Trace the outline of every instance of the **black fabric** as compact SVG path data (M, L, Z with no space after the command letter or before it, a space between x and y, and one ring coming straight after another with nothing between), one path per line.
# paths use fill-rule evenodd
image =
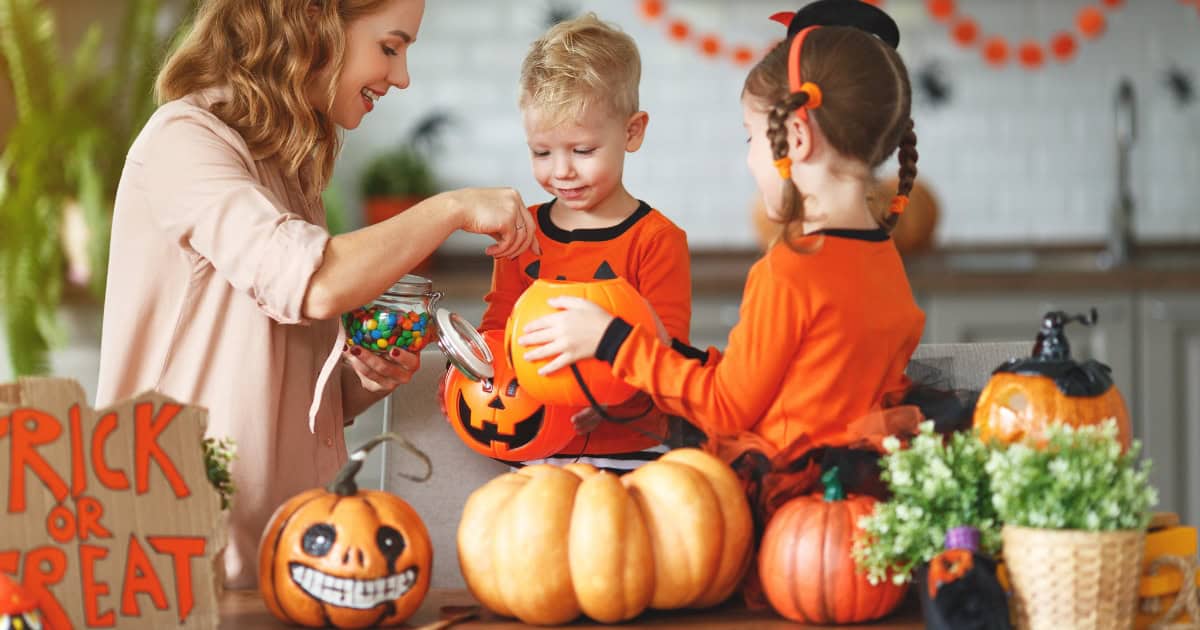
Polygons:
M929 592L929 564L922 565L915 572L914 579L927 629L932 630L1010 630L1009 612L1006 596L996 574L996 563L991 557L978 553L972 553L973 565L964 575L948 583L935 586L935 594L931 598Z
M648 215L653 210L646 202L638 200L639 205L635 212L617 225L606 228L564 230L553 223L550 216L551 209L556 199L539 206L537 213L537 217L539 228L547 237L560 243L583 242L602 242L616 239L633 227L637 222Z
M634 327L620 317L615 317L604 333L596 350L595 358L613 365L617 354Z
M890 236L886 230L881 227L873 229L854 229L832 228L818 230L812 234L819 234L832 237L873 242L883 242L888 240ZM857 2L861 0L854 0Z
M671 341L671 346L674 351L686 358L698 360L702 365L706 364L709 354L705 351L685 343L673 338Z
M900 35L896 22L885 12L881 9L861 0L817 0L806 5L794 14L788 28L788 37L792 37L805 28L812 26L844 26L857 28L872 34L894 48L898 47Z

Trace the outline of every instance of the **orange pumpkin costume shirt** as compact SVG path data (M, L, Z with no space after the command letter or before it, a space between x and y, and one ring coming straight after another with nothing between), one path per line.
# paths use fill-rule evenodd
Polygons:
M724 356L712 347L704 359L688 358L659 341L654 331L616 319L606 332L596 356L612 363L614 374L649 394L663 411L684 416L711 435L728 436L750 430L781 451L803 434L816 446L847 446L859 439L846 425L885 405L899 401L911 384L904 370L923 333L924 314L916 304L900 258L887 233L882 230L827 230L805 240L820 247L814 253L799 253L780 242L749 271L738 323L732 330Z
M496 329L503 330L517 299L537 279L583 281L621 277L627 280L650 304L672 337L686 343L689 337L691 310L691 275L686 233L659 211L640 201L638 209L618 225L609 228L565 230L555 225L550 218L551 202L529 207L537 227L536 236L542 252L539 256L528 250L514 259L495 259L491 290L485 298L487 305L480 327L481 331ZM651 414L626 426L605 421L589 434L579 436L563 450L563 454L601 455L634 452L658 445L658 441L641 433L637 429L661 436L666 432L665 417L658 413ZM612 409L615 416L630 416L642 411L638 409Z

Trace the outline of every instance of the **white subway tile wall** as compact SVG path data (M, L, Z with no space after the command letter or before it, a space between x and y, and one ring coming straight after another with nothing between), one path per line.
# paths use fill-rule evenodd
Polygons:
M944 26L927 16L924 0L889 0L884 4L902 26L901 51L912 73L936 63L951 94L947 103L934 103L918 88L914 112L919 137L920 179L936 193L943 213L937 237L942 244L1099 242L1115 195L1115 91L1122 76L1133 80L1138 103L1138 136L1133 154L1134 228L1138 241L1200 239L1200 101L1181 106L1167 85L1166 72L1174 65L1200 82L1200 10L1173 0L1129 0L1108 15L1108 29L1098 41L1082 41L1075 60L1064 65L1051 59L1042 70L989 67L977 50L965 50L954 44ZM548 198L532 178L516 103L519 66L530 42L542 33L553 9L590 10L621 26L637 40L643 58L642 105L651 118L644 148L627 159L625 177L629 191L663 210L687 231L693 249L740 249L755 245L747 214L756 193L745 166L739 95L746 69L726 60L712 60L669 39L662 23L643 20L636 0L439 0L428 2L426 18L410 58L413 86L401 94L393 90L356 131L349 131L334 181L351 208L358 208L358 176L373 154L401 140L420 116L443 109L456 119L436 157L435 167L445 186L514 186L530 204ZM723 40L762 48L782 35L782 27L766 19L774 11L795 9L804 4L762 0L680 0L666 3L670 14L686 19L698 33L717 32ZM974 15L985 32L1045 42L1059 30L1072 30L1084 0L959 0L959 9ZM485 239L457 234L444 247L451 251L477 251ZM891 177L896 165L888 163L878 175Z

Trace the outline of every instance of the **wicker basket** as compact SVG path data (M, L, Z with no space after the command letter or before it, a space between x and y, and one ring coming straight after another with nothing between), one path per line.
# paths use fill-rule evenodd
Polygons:
M1018 628L1035 630L1084 629L1128 629L1132 627L1136 609L1145 537L1145 531L1090 532L1074 530L1051 530L1006 526L1002 530L1004 555L1013 591L1012 603Z

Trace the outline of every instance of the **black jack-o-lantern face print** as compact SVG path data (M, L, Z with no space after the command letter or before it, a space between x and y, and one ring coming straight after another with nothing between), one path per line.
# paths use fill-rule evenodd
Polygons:
M521 461L541 458L556 453L574 438L575 433L569 419L576 409L547 407L524 392L509 366L503 347L503 331L488 331L483 335L494 356L494 378L474 382L453 368L445 392L445 407L449 415L448 420L464 444L483 455L507 461Z
M572 281L605 280L614 279L618 277L611 264L607 261L602 261L589 277L571 278L567 273L560 273L555 275L554 280L559 281ZM531 280L536 280L540 278L541 270L541 260L536 260L526 266L524 272Z

